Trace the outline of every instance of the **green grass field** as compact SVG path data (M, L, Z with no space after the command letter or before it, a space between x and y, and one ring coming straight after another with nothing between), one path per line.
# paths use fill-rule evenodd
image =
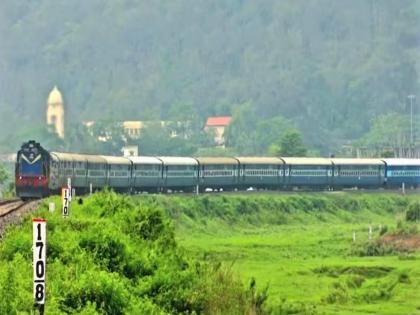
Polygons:
M369 224L373 226L373 238L379 238L379 225L386 226L389 230L396 229L397 221L404 220L403 212L407 203L416 196L402 197L398 195L372 194L367 195L338 193L332 194L276 196L252 197L252 201L260 205L268 202L267 198L284 201L289 205L295 203L295 207L285 213L280 209L272 208L271 221L265 219L270 209L263 206L233 220L219 209L219 214L211 212L203 217L176 216L178 240L192 255L230 264L245 282L254 277L259 288L269 285L269 296L268 303L274 314L420 314L420 255L415 253L394 253L384 256L361 256L353 254L352 248L358 245L362 248L367 243ZM353 245L352 232L356 231L356 243Z
M48 202L54 201L59 209L59 197L52 197L41 208L18 224L9 227L0 242L0 314L33 314L32 284L32 217L42 217L48 220L47 299L46 314L206 314L210 315L321 314L420 314L420 223L406 221L407 209L411 218L420 219L420 195L403 196L389 193L298 193L179 195L144 195L132 197L103 192L84 199L83 204L73 203L69 219L63 219L60 211L48 212ZM373 227L372 240L368 240L368 225ZM356 243L351 237L356 231Z

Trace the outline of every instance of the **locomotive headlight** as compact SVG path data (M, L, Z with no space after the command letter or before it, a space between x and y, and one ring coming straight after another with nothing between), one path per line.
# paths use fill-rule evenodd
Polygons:
M20 181L22 178L22 176L19 176Z

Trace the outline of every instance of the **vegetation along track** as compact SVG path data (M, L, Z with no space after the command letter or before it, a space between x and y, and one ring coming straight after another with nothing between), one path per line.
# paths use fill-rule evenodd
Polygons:
M42 200L30 201L23 201L19 199L15 199L9 200L0 201L0 237L2 236L6 226L9 224L18 222L21 216L31 211L35 210L41 201Z

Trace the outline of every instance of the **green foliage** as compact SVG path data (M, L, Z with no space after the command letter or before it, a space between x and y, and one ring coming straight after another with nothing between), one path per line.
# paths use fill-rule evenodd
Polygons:
M295 156L296 157L302 156L306 156L307 150L303 142L301 133L298 130L292 129L286 131L282 136L277 143L274 143L270 150L274 155L288 157Z
M258 291L254 285L251 290L247 290L230 267L199 261L188 256L183 249L177 246L173 228L165 212L164 204L160 203L158 196L151 196L141 200L119 195L111 191L104 191L85 199L83 205L72 204L71 217L64 221L60 212L49 213L47 205L51 201L58 203L58 198L53 198L44 203L34 216L47 218L48 224L48 238L47 255L48 273L46 313L101 314L201 314L243 314L248 310L255 310L256 314L262 314L267 295L266 290ZM32 259L31 248L32 226L30 218L26 218L23 223L8 230L5 238L0 245L0 294L7 299L0 299L0 314L29 313L32 308Z
M420 221L420 202L417 201L415 202L410 203L406 212L406 221L415 222L416 222Z
M71 285L61 305L61 309L64 311L81 310L90 304L90 303L96 306L96 310L100 312L100 313L121 315L126 313L126 308L129 303L129 294L127 290L127 283L118 276L118 274L101 271L93 273L85 273Z
M174 220L180 242L191 254L209 261L219 260L233 264L233 268L247 280L254 277L259 284L269 283L268 298L263 309L270 314L366 314L371 313L390 314L409 314L417 311L420 294L417 289L419 270L419 251L406 251L396 247L379 257L362 255L348 250L353 248L352 232L357 231L357 244L368 244L368 224L372 223L374 240L380 235L380 226L389 228L385 238L393 234L396 228L396 218L402 217L410 203L419 199L416 194L403 195L390 193L360 192L300 193L275 194L259 192L255 194L202 195L194 198L179 196L161 196L153 200L162 204ZM143 195L140 200L145 200Z
M315 315L320 314L318 313L316 305L308 304L300 302L295 302L287 301L286 299L282 299L282 301L277 305L279 306L271 307L270 310L270 314L275 315L289 315L293 314L302 315Z
M182 155L191 156L197 149L200 144L205 144L208 140L204 132L196 130L197 134L193 139L190 131L192 130L182 124L179 127L175 122L172 124L163 126L159 121L154 123L150 123L142 130L138 141L134 141L139 147L140 153L143 155Z
M8 178L8 175L6 170L3 165L0 164L0 185L4 184Z
M355 255L363 257L366 256L377 256L394 255L404 251L397 248L391 244L386 244L380 240L370 240L372 241L360 242L353 245L351 251L352 255Z
M233 118L231 123L225 132L225 137L227 146L231 147L241 155L263 155L268 153L271 145L278 142L278 139L288 130L293 127L293 124L282 116L277 116L267 119L257 119L258 115L257 111L251 103L245 103L235 108L233 112Z
M10 175L5 166L3 166L0 162L0 197L12 197L14 194L14 183L9 183Z
M282 115L293 121L302 131L307 142L324 152L328 152L348 140L357 139L369 130L371 120L381 113L387 113L391 110L406 114L406 95L418 92L418 36L419 14L415 0L391 1L379 4L368 1L351 1L345 4L313 0L302 2L281 2L272 0L259 4L252 1L231 1L215 4L204 1L182 1L164 5L160 2L138 1L134 2L114 1L105 4L92 1L78 3L41 0L36 5L8 0L1 3L3 15L0 31L2 40L1 71L9 82L0 87L0 117L8 117L0 123L1 146L13 150L20 142L10 141L15 133L29 125L41 125L45 118L43 103L55 83L63 92L67 120L70 124L90 120L153 120L191 117L196 114L202 119L210 115L222 115L232 113L235 104L251 102L256 110L255 121Z
M376 150L377 154L385 158L393 157L397 154L400 153L402 148L409 148L411 144L410 141L410 116L399 113L387 113L389 114L384 114L377 117L373 120L372 125L368 133L367 133L358 141L358 145L370 148L372 150ZM418 135L415 134L420 131L414 129L413 139L419 139ZM413 119L415 121L419 118L415 116Z

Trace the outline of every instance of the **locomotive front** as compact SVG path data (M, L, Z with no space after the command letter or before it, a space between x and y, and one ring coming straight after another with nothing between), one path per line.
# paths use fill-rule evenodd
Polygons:
M20 150L18 151L15 172L15 184L17 196L23 199L37 198L41 198L49 194L48 184L49 154L40 144L34 141L30 141L23 144Z

